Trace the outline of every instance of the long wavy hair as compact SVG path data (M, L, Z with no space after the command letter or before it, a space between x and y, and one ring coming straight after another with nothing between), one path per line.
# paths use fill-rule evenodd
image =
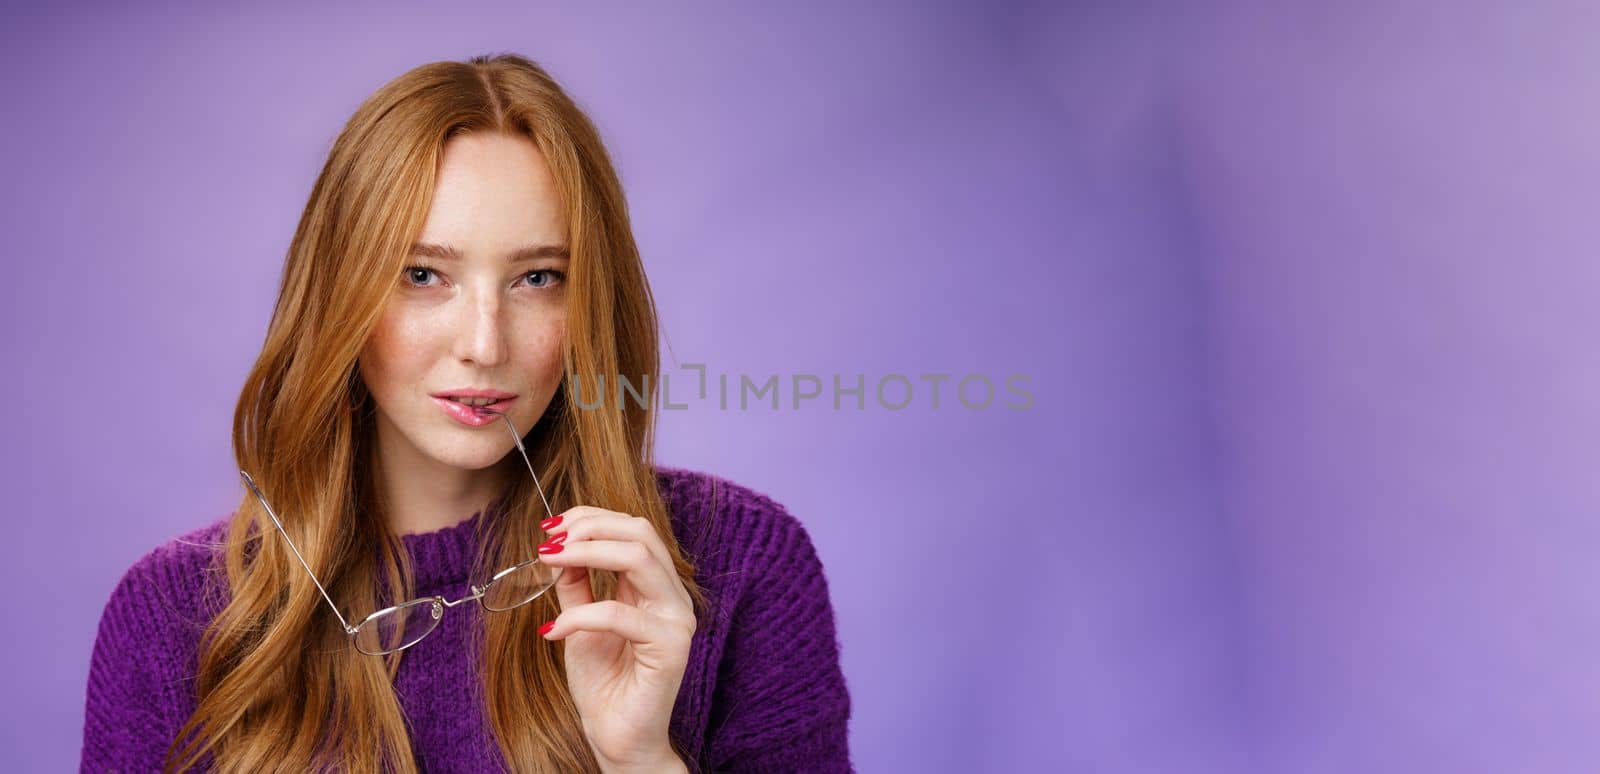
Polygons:
M445 142L465 132L497 132L528 136L547 160L567 215L570 258L563 384L524 442L552 509L590 503L648 519L672 551L675 568L700 613L706 601L676 540L656 478L652 452L659 371L656 309L633 237L621 184L594 125L539 65L515 53L422 65L387 83L361 104L331 147L290 245L265 343L242 388L234 417L233 452L271 499L292 538L342 610L371 611L413 595L415 578L403 542L387 528L375 461L374 402L356 371L357 358L405 267L408 249L424 227ZM200 635L195 711L167 751L166 772L209 764L222 771L416 771L405 718L392 685L404 651L380 657L357 652L255 499L246 491L228 525L214 578L216 613ZM514 771L598 771L565 682L562 646L536 635L536 626L560 613L554 592L514 610L486 615L476 639L488 718L504 759ZM484 556L477 557L476 580L532 555L543 507L525 470L495 502L504 515L478 521ZM574 381L599 386L603 374L648 377L648 400L601 400L595 409L573 410ZM590 570L596 600L614 598L616 574ZM515 449L498 465L523 465Z

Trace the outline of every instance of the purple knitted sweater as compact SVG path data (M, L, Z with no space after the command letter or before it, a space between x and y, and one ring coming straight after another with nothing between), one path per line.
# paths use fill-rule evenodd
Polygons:
M846 733L852 705L841 669L832 605L821 564L803 525L768 496L706 473L658 465L657 479L668 506L674 533L696 567L709 607L699 621L669 728L693 771L769 771L852 772ZM88 676L81 771L158 772L169 744L195 707L193 685L202 620L198 596L203 572L228 520L224 518L156 547L132 565L113 589L100 621ZM394 687L411 723L411 745L425 772L501 771L505 765L489 728L478 681L476 657L463 645L468 626L481 625L482 609L465 604L443 618L437 630L405 652ZM466 592L475 551L473 524L483 512L463 523L431 533L402 536L415 563L419 594L442 594L452 599Z

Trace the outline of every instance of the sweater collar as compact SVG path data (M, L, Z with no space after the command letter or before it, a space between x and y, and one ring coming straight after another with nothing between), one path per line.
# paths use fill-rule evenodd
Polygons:
M485 521L502 513L503 499L497 499L485 508L475 512L468 518L452 526L429 532L400 535L401 539L413 562L417 592L440 593L452 599L466 593L472 568L479 551L479 530L486 526Z

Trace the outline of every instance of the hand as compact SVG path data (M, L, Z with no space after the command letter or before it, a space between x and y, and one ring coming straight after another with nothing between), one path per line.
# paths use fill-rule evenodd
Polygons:
M592 749L604 771L684 771L684 764L673 751L668 736L671 714L681 685L696 624L692 602L661 539L646 519L590 506L576 506L542 525L551 538L538 548L540 561L564 569L555 587L561 613L539 630L548 640L564 640L566 680ZM595 602L589 586L588 567L618 572L615 599Z

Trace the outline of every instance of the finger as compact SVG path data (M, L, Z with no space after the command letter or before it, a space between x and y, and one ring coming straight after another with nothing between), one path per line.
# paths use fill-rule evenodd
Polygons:
M586 567L579 565L563 566L555 588L557 600L562 611L595 602L590 584L589 577ZM576 506L539 525L545 530L547 541L554 539L571 524L595 513L613 513L604 509L588 506ZM541 553L538 557L541 561L546 561L547 557ZM561 563L548 561L546 563L556 567ZM558 524L549 524L552 520Z
M615 634L639 645L675 645L692 638L692 633L677 619L660 615L614 600L604 600L565 610L550 623L542 635L548 640L560 640L578 631L607 632Z
M536 558L541 562L557 568L560 574L555 584L555 592L559 607L563 611L595 602L590 585L587 569L582 566L568 566L549 561L550 556L540 555Z
M613 511L584 507L572 515L570 522L564 514L562 521L548 530L548 535L567 534L573 540L607 539L612 540L635 540L645 544L655 558L669 573L676 574L676 567L661 536L647 519Z
M588 540L570 539L560 544L544 544L539 548L540 560L554 566L594 568L622 572L645 599L662 604L682 605L682 598L679 593L681 583L675 574L671 576L643 543L633 540Z
M583 566L564 567L555 585L556 596L561 610L566 610L594 602L593 593L589 583L588 572Z

